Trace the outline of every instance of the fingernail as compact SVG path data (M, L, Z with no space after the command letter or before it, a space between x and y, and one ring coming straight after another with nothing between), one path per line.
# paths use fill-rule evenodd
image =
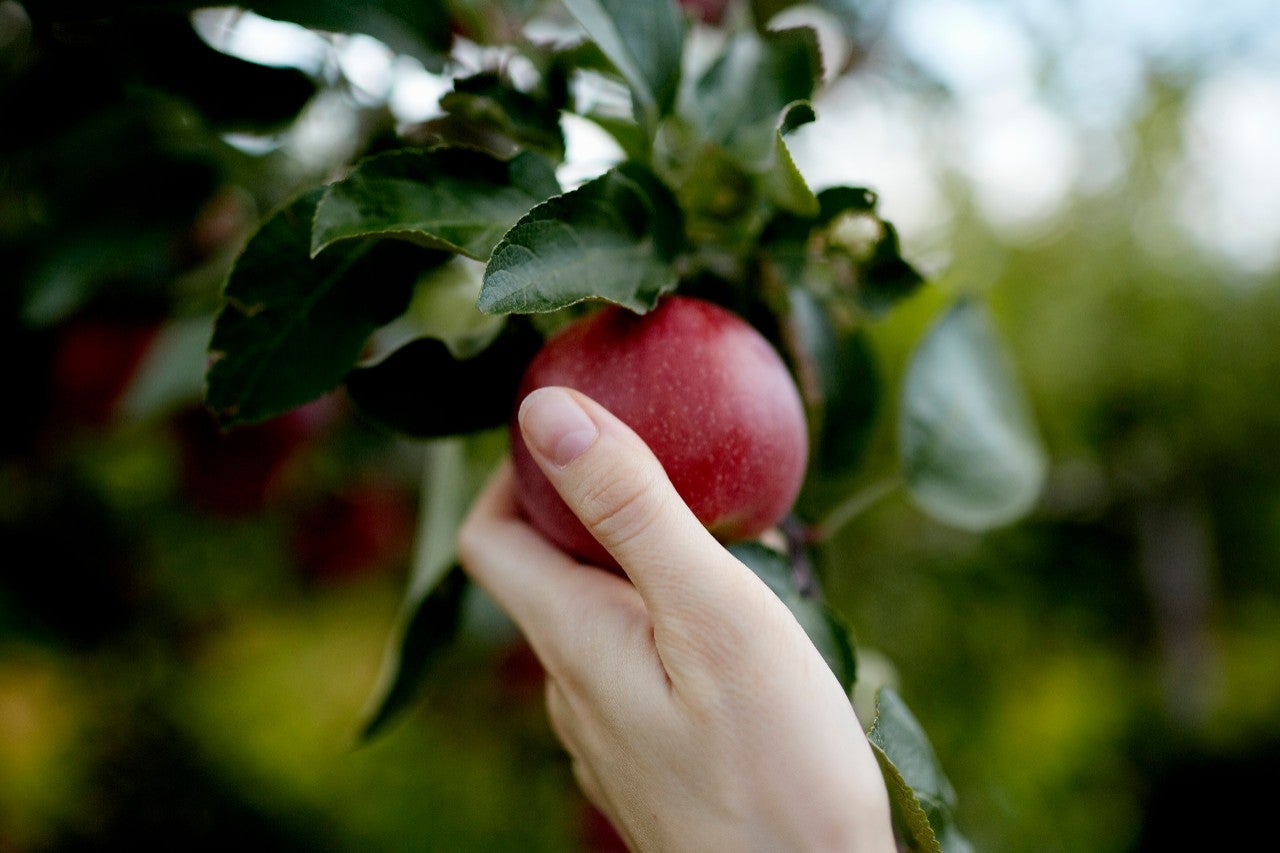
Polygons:
M597 425L571 395L565 389L552 387L534 390L522 401L518 418L526 439L536 451L558 467L563 467L578 457L593 443L599 432Z

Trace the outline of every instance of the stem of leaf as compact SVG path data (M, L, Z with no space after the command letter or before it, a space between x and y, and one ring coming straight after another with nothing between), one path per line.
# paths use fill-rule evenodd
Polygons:
M809 541L814 544L828 541L846 525L894 493L905 484L905 480L901 474L896 474L876 481L853 493L833 509L822 519L809 529Z

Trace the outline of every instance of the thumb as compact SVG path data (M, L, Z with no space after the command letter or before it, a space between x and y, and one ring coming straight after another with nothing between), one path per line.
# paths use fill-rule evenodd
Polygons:
M518 417L523 435L535 461L574 514L626 572L644 600L655 623L683 619L689 612L705 614L707 604L720 600L730 587L740 588L744 578L756 579L714 539L679 496L657 458L639 436L603 407L581 393L567 388L551 387L534 390L523 400Z

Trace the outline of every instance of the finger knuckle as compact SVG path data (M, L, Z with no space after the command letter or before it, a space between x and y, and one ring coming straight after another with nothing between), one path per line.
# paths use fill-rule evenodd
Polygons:
M584 495L581 518L584 524L607 547L624 547L653 528L660 515L662 505L655 497L656 474L641 470L630 470L623 476L610 477L588 489Z

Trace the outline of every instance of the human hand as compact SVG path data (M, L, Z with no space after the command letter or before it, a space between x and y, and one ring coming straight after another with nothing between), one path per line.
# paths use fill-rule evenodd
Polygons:
M459 554L465 570L508 612L526 636L547 672L546 699L551 725L571 757L574 774L584 792L635 850L894 850L888 799L878 766L845 693L792 614L761 580L719 544L690 512L643 441L609 412L577 392L553 387L532 392L521 406L519 421L535 458L568 505L615 558L631 581L565 556L518 516L511 466L505 464L480 496L459 533Z

